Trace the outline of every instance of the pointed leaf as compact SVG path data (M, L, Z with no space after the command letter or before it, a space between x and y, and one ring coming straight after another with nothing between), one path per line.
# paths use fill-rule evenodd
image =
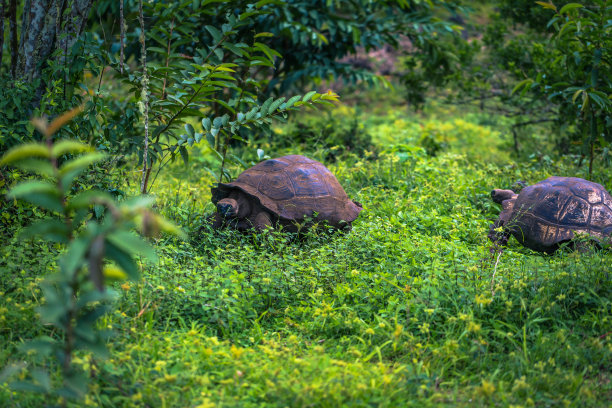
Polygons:
M0 165L6 165L27 158L37 157L44 158L50 158L51 154L49 148L45 145L41 143L28 143L26 144L18 145L7 152L0 161Z

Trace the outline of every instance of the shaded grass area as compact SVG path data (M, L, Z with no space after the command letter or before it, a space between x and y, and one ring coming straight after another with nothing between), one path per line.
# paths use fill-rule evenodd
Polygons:
M377 152L341 156L329 167L352 198L362 203L365 209L348 234L329 234L317 229L300 238L273 230L260 235L244 235L229 231L210 231L204 220L213 211L207 186L213 178L197 164L186 171L177 167L156 185L158 210L190 232L189 241L158 240L159 264L143 266L143 282L115 284L117 310L104 318L103 325L116 331L107 361L93 361L83 355L77 360L93 383L85 404L93 406L255 406L489 406L606 406L611 404L612 310L611 254L594 248L578 253L566 248L549 257L523 249L513 240L496 265L485 236L499 209L488 197L493 188L508 188L519 179L532 183L551 175L576 175L576 169L562 162L536 161L507 164L507 144L495 130L466 118L417 120L392 113L365 122ZM43 249L22 250L14 239L2 248L1 318L2 363L29 357L18 348L21 341L46 331L35 322L34 308L40 299L35 277L54 264L28 261ZM40 406L41 396L12 392L0 384L0 399L16 406ZM433 156L421 142L427 131L444 143ZM611 187L610 174L601 172L595 180ZM304 153L316 158L325 151L305 148ZM51 259L55 248L47 248L43 259Z

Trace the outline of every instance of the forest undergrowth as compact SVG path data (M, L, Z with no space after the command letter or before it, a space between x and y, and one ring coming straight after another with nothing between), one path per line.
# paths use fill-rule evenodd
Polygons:
M342 105L334 110L273 129L273 134L242 149L240 154L246 163L257 162L257 148L272 157L300 153L325 162L351 197L365 208L349 233L326 233L323 227L298 236L271 229L259 235L212 230L207 221L214 208L210 200L211 175L207 170L211 152L193 153L189 167L177 164L162 174L153 187L158 211L188 232L188 239L162 237L155 242L160 261L143 265L141 282L117 282L108 289L116 292L116 306L101 324L114 331L106 361L79 354L75 362L91 375L91 384L85 402L89 406L198 407L477 406L566 406L599 407L612 405L612 254L592 246L577 252L566 246L550 257L522 248L514 239L501 255L491 254L486 232L500 211L490 198L492 188L514 188L520 180L530 185L551 175L587 177L569 158L559 161L537 154L516 160L501 118L486 118L434 105L418 116L399 109L370 115ZM40 280L53 269L57 248L32 240L27 246L11 237L0 250L0 367L22 359L34 364L34 358L20 344L40 334L55 335L37 321L36 308L41 304ZM0 400L16 407L34 407L44 403L44 397L11 390L0 383ZM127 169L129 184L117 186L128 194L138 194L138 169ZM273 139L293 140L305 127L310 125L312 137L296 141L279 150ZM347 153L346 145L333 145L343 131L350 142L359 133L362 143ZM593 179L612 189L612 175L604 170L594 173ZM52 366L52 360L37 363Z

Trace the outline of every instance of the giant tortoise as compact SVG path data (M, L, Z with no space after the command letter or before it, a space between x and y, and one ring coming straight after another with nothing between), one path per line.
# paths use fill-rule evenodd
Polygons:
M579 178L554 176L525 188L518 195L511 190L494 189L491 194L494 201L502 205L503 209L497 221L492 225L488 236L497 245L505 245L511 233L520 243L536 251L551 253L555 251L561 243L572 240L576 233L588 234L601 242L609 242L612 234L612 198L602 185Z
M316 221L325 221L332 227L338 229L350 229L352 223L357 217L362 209L360 204L351 200L333 174L321 163L300 155L291 155L263 161L241 173L235 181L228 183L219 183L217 187L212 189L212 202L216 204L217 210L214 226L218 228L226 225L243 231L253 228L260 230L278 223L290 231L297 231L306 218Z

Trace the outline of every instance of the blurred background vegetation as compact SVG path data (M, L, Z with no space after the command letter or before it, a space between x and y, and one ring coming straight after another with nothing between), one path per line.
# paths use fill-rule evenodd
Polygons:
M217 1L213 0L0 0L0 157L0 192L7 197L0 202L0 350L0 400L18 406L87 404L94 406L308 406L432 404L526 406L602 406L610 404L611 313L610 254L596 250L577 255L566 249L552 257L542 257L512 244L499 264L487 259L486 228L499 211L488 199L489 190L536 182L552 174L584 177L612 187L612 1L596 0L583 4L564 1L306 0ZM206 220L213 211L209 188L264 159L297 152L326 163L350 195L366 208L349 236L311 235L302 240L275 232L257 236L211 231Z

